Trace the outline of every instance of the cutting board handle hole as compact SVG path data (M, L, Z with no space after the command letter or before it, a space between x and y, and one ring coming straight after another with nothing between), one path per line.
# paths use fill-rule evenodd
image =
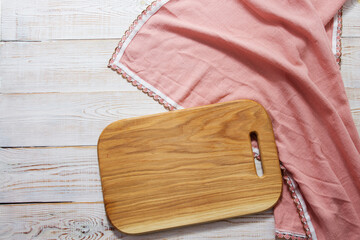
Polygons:
M251 144L254 161L256 172L256 173L259 177L263 176L263 168L261 159L260 148L258 140L258 135L255 131L251 131L249 135L250 135Z

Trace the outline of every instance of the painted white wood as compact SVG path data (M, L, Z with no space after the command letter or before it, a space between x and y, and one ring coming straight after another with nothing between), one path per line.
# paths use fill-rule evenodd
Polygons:
M2 0L2 40L20 40L33 41L55 39L99 39L112 38L119 39L132 22L152 0L49 0L38 0L34 1L22 0Z
M15 40L34 41L54 39L101 39L112 38L119 39L131 23L136 17L152 0L122 0L120 1L112 0L39 0L35 1L21 0L2 0L2 40ZM356 36L360 36L360 5L358 0L349 0L345 7L343 37Z
M349 101L353 118L358 131L360 134L360 38L344 38L342 41L343 45L342 62L341 73L343 78L344 84Z
M6 94L0 95L0 133L0 147L37 146L65 146L96 145L101 132L107 125L116 120L166 111L164 107L156 102L140 91L134 92L106 92L84 93L53 93L31 94Z
M107 67L108 62L114 49L119 40L78 40L76 41L56 41L34 42L4 42L0 44L0 60L1 78L0 93L25 93L48 92L85 92L108 91L138 91L133 86L125 81L118 75Z
M2 40L2 20L1 22L2 16L1 18L2 14L2 10L1 8L2 4L2 1L0 1L0 40Z
M131 236L123 234L118 231L110 224L105 215L103 203L84 203L52 204L0 205L0 233L1 239L23 240L24 239L70 239L74 240L87 239L112 239L135 240L157 240L161 239L176 240L195 239L214 240L218 239L251 240L259 239L266 240L272 240L274 232L274 223L271 211L259 214L210 223L186 227L140 236Z
M360 37L360 1L358 0L349 0L344 4L343 9L343 32L342 36L345 37Z
M0 203L29 202L92 202L103 201L100 181L96 146L91 147L68 147L54 148L50 147L42 148L0 148L0 175L2 179L0 182Z
M360 38L343 38L342 41L342 57L341 72L343 79L345 87L349 88L360 89Z
M129 237L118 232L108 223L103 207L101 189L97 162L96 147L74 147L48 148L16 148L0 149L0 175L4 176L0 185L0 203L43 202L84 202L69 204L38 204L0 205L0 235L6 239L61 239L60 234L71 239L79 239L86 237L97 239L116 239L121 236L125 239L214 239L222 237L228 239L273 239L274 227L274 222L271 211L246 216L214 223L182 228L137 238Z
M0 112L3 113L0 117L0 146L6 147L23 146L61 146L84 145L96 145L98 137L104 127L111 122L119 119L166 111L162 107L140 91L132 92L122 92L67 93L20 94L6 94L0 95ZM357 59L359 59L359 39L343 39L344 48L342 73L357 127L360 123L359 116L359 103L358 92L360 92L357 77L359 73ZM119 76L113 73L116 78L120 81L125 81ZM347 43L354 44L351 46L346 46Z
M1 76L0 93L28 93L51 92L88 92L111 91L139 91L119 75L107 68L107 63L114 48L119 40L74 40L72 41L23 42L6 42L0 43L0 62ZM342 72L345 85L349 87L360 87L360 77L359 64L360 60L359 53L360 38L343 38L343 43Z

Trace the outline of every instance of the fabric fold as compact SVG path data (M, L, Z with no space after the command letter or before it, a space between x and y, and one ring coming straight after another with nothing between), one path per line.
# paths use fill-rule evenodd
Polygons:
M245 1L231 0L224 2L212 0L176 0L164 1L158 0L149 6L134 22L119 43L109 65L130 82L171 110L240 99L251 99L263 105L271 118L282 167L285 185L282 197L274 211L277 237L290 239L356 239L360 234L360 139L353 121L337 61L332 52L331 20L343 4L345 0L329 2L321 0L285 1L265 1L255 0Z

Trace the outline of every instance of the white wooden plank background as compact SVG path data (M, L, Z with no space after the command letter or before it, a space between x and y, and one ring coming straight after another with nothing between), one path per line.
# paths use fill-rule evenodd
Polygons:
M54 147L16 148L6 148L0 149L0 175L2 178L0 185L1 192L0 197L0 203L39 202L57 202L61 201L70 202L99 202L103 201L98 167L96 146L88 147Z
M71 146L96 145L99 136L102 130L109 124L119 119L166 111L163 107L152 100L146 95L139 91L135 92L119 92L55 93L11 94L4 94L0 96L0 112L5 113L0 116L0 131L3 135L0 139L0 145L6 147L33 146Z
M114 78L114 72L107 70L106 65L108 60L119 40L90 40L58 41L50 40L52 41L34 42L10 42L2 43L0 55L0 67L2 71L0 92L5 93L64 92L89 92L112 91L138 91L133 86L125 81L119 81L119 78ZM61 52L61 57L58 56Z
M115 230L108 221L104 211L97 163L96 146L97 139L102 129L109 123L117 119L165 111L160 105L139 91L107 68L107 62L120 37L134 19L152 0L64 0L38 0L34 1L18 0L3 0L0 5L1 24L0 31L1 40L0 45L0 167L0 239L219 239L274 239L274 221L271 211L229 220L176 229L139 237L126 236ZM342 74L356 125L360 131L360 2L356 0L349 0L344 8Z
M271 212L267 212L260 214L255 214L248 217L231 219L217 222L181 228L150 234L143 236L131 236L123 234L115 230L104 216L105 214L103 203L74 203L70 204L43 204L7 205L2 207L2 215L11 215L11 219L0 218L0 236L4 239L17 239L21 240L25 239L113 239L136 240L148 240L171 239L177 240L192 239L227 239L231 237L234 239L246 239L250 240L257 239L273 239L273 237L266 237L274 234L272 225L272 216Z
M124 32L135 18L152 0L47 0L38 0L34 1L18 0L2 0L2 40L42 41L52 39L99 39L120 38ZM343 36L348 37L360 36L359 26L360 16L360 8L357 3L358 0L350 0L345 7L346 11ZM350 21L345 20L350 19Z
M121 38L124 32L138 15L153 0L55 0L38 0L34 1L18 0L2 0L2 40L9 40L40 41L52 39L98 39Z

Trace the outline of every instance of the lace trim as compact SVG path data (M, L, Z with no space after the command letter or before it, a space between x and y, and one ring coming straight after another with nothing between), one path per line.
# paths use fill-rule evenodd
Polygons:
M304 212L304 210L298 197L295 191L296 187L291 177L284 166L281 163L281 167L283 174L283 178L286 183L288 187L299 214L300 219L303 225L306 235L307 236L303 235L286 232L280 231L277 230L275 234L277 238L281 239L285 239L298 240L305 239L312 240L313 238L307 221ZM342 45L342 40L341 42L342 34L342 26L343 28L342 22L343 6L337 11L336 40L336 48L335 59L340 69L341 67Z
M280 164L280 167L283 173L283 178L287 185L291 194L293 200L296 206L299 216L304 228L306 236L302 239L314 240L313 239L309 226L309 225L305 216L304 210L299 198L296 193L296 187L294 184L290 175L282 164ZM293 237L299 237L294 234L290 237L290 233L284 234L276 232L276 236L279 238L288 239L298 239Z
M158 95L149 89L145 87L137 81L132 78L127 74L118 66L114 63L119 53L121 48L125 41L129 36L130 34L135 28L138 23L144 16L148 14L149 11L158 4L162 0L156 0L150 4L132 23L128 29L126 30L114 52L109 62L108 67L115 71L119 74L129 82L140 90L142 90L146 94L151 97L156 101L163 105L165 108L171 111L176 109L176 107L167 102L162 98ZM338 11L337 15L336 46L336 51L335 58L340 68L341 67L342 45L341 36L342 38L342 22L343 6Z
M275 236L279 239L300 240L308 239L307 236L293 233L285 232L276 230Z
M160 0L156 0L150 4L132 23L128 29L124 34L119 42L118 46L116 47L114 52L110 60L109 61L108 67L115 71L119 74L130 83L149 96L169 110L176 110L177 108L169 103L153 91L148 88L147 88L139 82L127 74L125 71L115 64L115 61L123 45L126 40L130 35L141 20L157 5L162 1Z
M155 0L136 18L122 37L111 58L109 61L108 67L115 71L119 74L130 83L161 104L168 110L176 110L177 108L166 101L158 95L131 77L123 70L114 63L124 43L131 33L142 19L151 11L153 7L154 7L162 1L160 0ZM295 187L285 167L281 163L281 167L283 174L283 178L288 186L290 192L298 211L300 219L303 225L306 235L301 235L293 233L278 231L277 230L275 234L277 238L284 239L300 240L305 239L312 240L313 238L307 221L304 214L304 210L298 197L295 191ZM336 61L340 67L341 61L342 49L341 45L342 25L342 7L338 12L337 24L336 49L336 56L335 54Z
M339 67L341 67L342 46L342 39L341 41L342 33L342 26L343 28L342 21L343 7L342 7L338 10L337 17L337 22L336 39L336 52L335 57L337 64L338 62Z

